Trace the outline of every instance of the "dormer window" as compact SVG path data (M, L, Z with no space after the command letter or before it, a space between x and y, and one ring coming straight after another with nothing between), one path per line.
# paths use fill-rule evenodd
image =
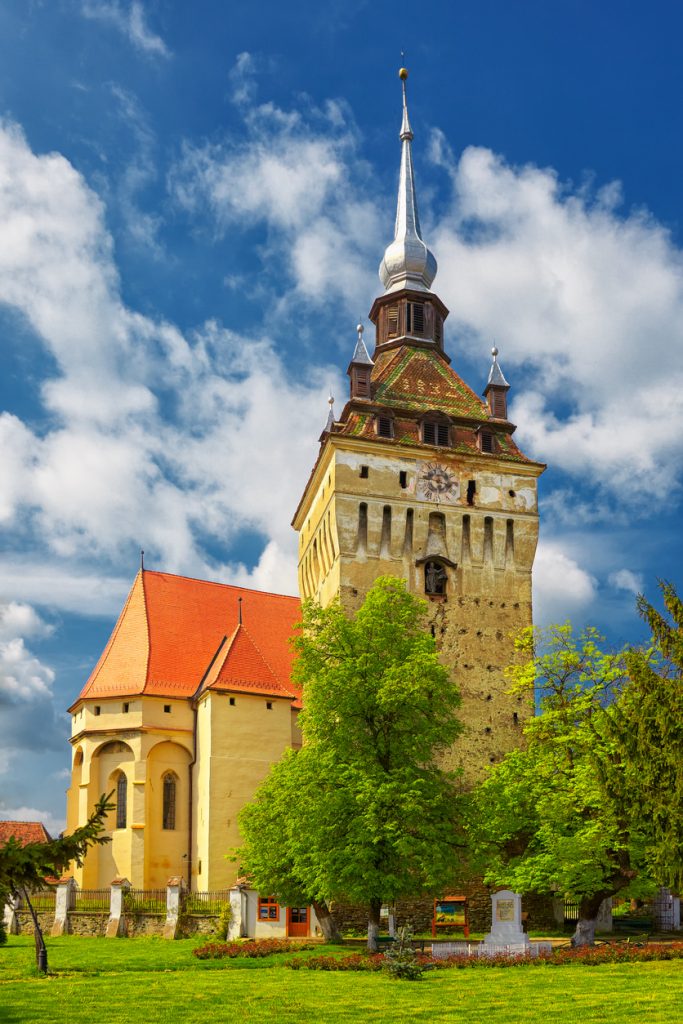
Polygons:
M496 440L492 431L486 429L482 429L479 434L480 450L485 453L494 453L496 450Z
M379 437L390 439L394 437L393 420L391 416L376 416L376 432Z
M406 330L408 334L419 335L423 335L425 328L425 308L424 303L408 302L406 310Z
M447 447L449 444L449 425L441 421L425 420L422 424L422 441L424 444Z

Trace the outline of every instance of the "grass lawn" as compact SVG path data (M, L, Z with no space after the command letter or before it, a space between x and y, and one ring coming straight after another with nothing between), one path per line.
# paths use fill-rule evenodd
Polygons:
M34 974L32 937L19 935L0 948L0 1021L4 1024L94 1024L178 1022L182 1024L258 1024L262 1022L302 1022L318 1024L367 1020L369 1024L458 1021L470 1024L572 1024L621 1024L625 1023L674 1024L683 1018L683 967L680 961L640 964L438 971L415 983L392 981L382 975L290 971L281 967L282 955L258 961L198 961L191 954L199 939L166 942L159 939L111 940L70 937L48 940L51 976L43 978Z

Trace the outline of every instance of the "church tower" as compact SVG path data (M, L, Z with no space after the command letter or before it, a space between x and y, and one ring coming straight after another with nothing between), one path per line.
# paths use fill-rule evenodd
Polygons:
M513 440L515 427L507 417L507 383L494 349L483 402L454 371L444 347L444 324L449 312L431 288L437 271L436 259L423 240L418 215L412 156L413 137L406 102L406 69L400 69L403 92L400 172L394 238L386 249L379 270L383 290L368 315L375 329L372 356L366 346L362 324L348 370L351 393L337 420L331 407L317 460L292 523L299 534L299 583L301 596L327 604L339 596L345 608L356 609L378 575L390 574L405 578L411 591L428 599L428 625L463 697L461 714L467 730L452 758L470 780L520 742L527 705L506 693L505 667L514 659L512 636L532 622L532 569L538 534L537 479L546 467L525 457Z

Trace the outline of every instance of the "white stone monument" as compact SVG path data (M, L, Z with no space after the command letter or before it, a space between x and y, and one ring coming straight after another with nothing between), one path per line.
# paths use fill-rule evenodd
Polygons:
M530 944L528 936L523 930L521 915L521 895L508 890L502 890L492 895L492 924L491 931L484 938L482 945L487 949L491 950L514 947L514 952L526 952Z

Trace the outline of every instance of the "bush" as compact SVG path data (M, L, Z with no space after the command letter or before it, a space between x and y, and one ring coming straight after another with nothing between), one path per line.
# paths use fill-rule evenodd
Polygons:
M199 959L250 958L262 958L278 953L287 953L314 948L312 944L293 942L287 939L247 939L223 943L210 942L193 950L193 955Z
M421 980L425 967L412 945L412 933L408 926L403 926L399 931L398 935L394 942L384 954L384 969L389 976L401 980Z
M229 927L232 920L232 912L230 904L226 903L222 908L218 918L216 933L220 939L227 940L228 937Z
M385 961L384 954L357 953L346 956L321 955L308 958L295 959L285 962L284 966L294 970L343 971L381 971L384 967Z

